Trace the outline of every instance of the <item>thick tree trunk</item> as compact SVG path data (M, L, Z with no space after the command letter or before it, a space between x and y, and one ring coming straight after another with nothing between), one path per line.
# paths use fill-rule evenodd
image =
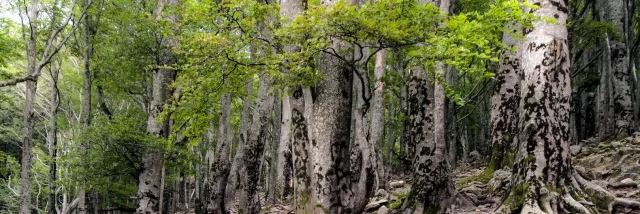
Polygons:
M224 196L227 183L227 175L229 171L229 155L232 142L232 137L230 117L231 113L231 96L229 93L225 93L221 98L219 128L218 139L215 148L215 152L208 150L207 154L208 170L209 171L207 181L205 185L206 199L206 213L211 214L226 213L225 200Z
M619 34L622 35L619 39L612 39L610 42L610 65L612 77L613 89L613 110L615 130L615 134L621 134L628 135L633 132L634 127L633 116L633 102L632 95L633 91L632 82L633 77L628 68L629 59L625 35L625 23L626 18L625 9L625 1L621 0L608 0L600 2L604 12L604 18L615 26Z
M386 50L383 49L376 53L376 57L374 75L375 80L373 100L373 104L371 110L371 123L369 132L370 138L370 145L374 146L376 157L372 158L375 162L375 167L378 177L378 181L380 188L384 188L387 178L385 167L385 161L383 155L385 120L385 84L383 79L385 75L386 67L386 56L387 58Z
M139 176L138 197L139 203L136 212L138 213L151 214L162 213L162 204L164 168L164 152L162 148L157 148L147 147L143 154L141 167L142 171ZM171 68L157 68L153 76L152 95L152 99L148 109L147 128L148 133L161 138L166 138L170 135L169 119L162 121L158 121L157 118L164 109L164 105L168 103L168 100L172 93L169 86L176 76L176 72ZM177 47L177 39L173 36L162 38L161 43L162 49L159 58L159 66L170 66L174 64L176 60L172 49ZM159 0L157 8L154 11L154 16L159 17L166 16L171 22L176 23L178 15L174 14L168 15L163 13L164 6L176 7L180 4L178 0Z
M261 160L263 156L265 144L268 132L268 123L271 113L273 102L273 97L268 94L271 89L272 79L267 75L263 75L260 80L258 95L257 100L257 105L254 111L252 122L248 135L248 139L245 145L242 161L244 168L241 172L239 177L240 183L240 189L238 211L245 213L259 213L261 209L259 198L257 197L260 178L260 172Z
M35 113L33 108L37 86L37 76L35 79L26 81L26 89L23 116L23 139L21 163L20 196L20 214L31 214L31 165L33 141L34 123L33 119ZM39 10L39 0L32 0L28 8L29 26L29 39L26 50L27 56L27 75L35 75L40 72L37 71L36 57L37 21Z
M235 153L233 156L233 161L229 172L227 181L227 185L225 189L225 204L228 208L235 207L236 203L236 193L238 186L239 181L238 180L240 171L243 167L242 163L244 151L244 145L246 144L248 133L247 134L248 128L251 124L251 111L253 99L251 98L253 94L253 80L251 79L247 84L245 89L246 91L246 95L243 99L243 106L241 114L240 123L240 127L239 134L237 140L237 145Z
M309 154L311 142L309 122L311 111L310 113L311 108L306 103L312 104L312 101L305 102L306 99L311 97L309 92L305 97L304 89L298 86L293 87L291 104L292 114L292 140L293 162L294 197L294 201L296 208L296 213L303 213L311 208L309 201L311 188L311 180L310 176L311 172L311 167L309 158ZM307 88L306 91L311 92Z
M49 149L49 155L51 156L51 160L49 164L49 201L45 213L56 213L55 205L56 203L56 187L57 163L57 125L56 121L57 111L59 106L58 95L59 97L57 84L58 80L59 68L60 65L56 66L52 63L51 74L51 92L49 114L50 114L49 123L49 127L47 135L47 141Z
M448 202L453 195L455 190L449 174L450 170L448 164L447 147L444 136L444 92L442 88L436 89L436 80L430 80L426 72L421 67L417 67L412 73L409 87L408 102L410 111L408 115L409 125L408 129L409 133L409 142L415 149L413 164L413 174L414 182L408 199L403 206L410 209L412 213L435 213L446 208ZM449 8L449 0L442 0L438 6L442 9ZM437 66L436 74L443 74L444 64L439 62ZM435 1L420 2L427 3L435 4ZM433 117L436 113L441 114L437 118ZM434 96L438 96L437 101Z
M434 86L428 78L426 72L421 69L415 69L412 74L409 86L409 99L410 111L408 115L408 132L410 146L415 148L415 152L413 162L413 173L414 183L411 190L409 199L404 207L413 207L413 213L435 213L442 209L442 202L450 198L453 192L453 183L449 176L449 169L447 165L446 146L443 141L436 142L434 137L433 122L433 96Z
M576 189L571 189L573 181L572 177L569 128L571 89L569 66L570 62L566 23L567 19L567 10L566 1L548 0L536 0L531 2L541 7L532 12L537 17L555 17L557 23L552 23L542 20L534 22L535 29L527 33L522 51L522 67L524 75L521 94L522 98L519 115L520 122L519 139L515 157L511 190L502 207L524 213L549 213L582 212L587 209L578 203L569 203L574 199L568 193Z
M325 78L317 83L315 97L313 105L313 122L310 158L312 163L312 176L311 203L314 207L314 213L320 212L339 213L346 212L351 196L349 169L350 156L349 152L350 144L350 130L353 72L339 58L328 53L322 53L319 58L318 70ZM334 40L332 47L338 53L352 47L345 42ZM330 8L338 1L327 1L323 3Z
M511 167L513 160L512 148L517 144L518 124L520 97L521 72L521 45L520 41L508 32L503 34L503 44L510 48L514 48L514 51L507 50L500 54L499 68L496 74L491 100L491 142L492 150L491 159L487 168L488 172L491 173L495 170L501 169L506 166ZM506 26L510 28L516 26Z

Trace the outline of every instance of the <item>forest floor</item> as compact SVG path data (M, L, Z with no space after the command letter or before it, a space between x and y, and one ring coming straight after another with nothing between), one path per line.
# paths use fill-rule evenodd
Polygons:
M574 168L583 177L604 188L609 191L617 197L640 201L640 132L633 135L635 136L600 142L589 140L583 141L579 144L571 146ZM486 160L474 160L475 155L471 155L471 162L459 165L452 173L456 186L459 196L466 196L472 203L466 203L466 205L454 204L448 213L471 214L492 213L500 204L502 193L507 189L511 176L510 170L496 170L493 174L485 173ZM378 190L368 203L365 213L378 214L396 213L393 211L401 206L401 202L406 196L411 188L411 181L406 175L392 178L388 190ZM265 213L292 213L293 208L292 204L275 204L265 207ZM635 213L640 214L640 210L632 210L621 208L615 213Z

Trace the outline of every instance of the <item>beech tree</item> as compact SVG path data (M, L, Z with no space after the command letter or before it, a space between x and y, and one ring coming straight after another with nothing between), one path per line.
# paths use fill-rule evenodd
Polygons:
M149 115L147 119L147 132L162 139L168 137L171 131L169 128L169 120L166 118L159 118L160 113L162 113L169 99L172 95L172 90L168 87L176 77L176 72L172 67L176 62L176 58L173 52L177 44L177 38L173 35L165 37L161 37L159 47L160 47L158 64L153 75L152 92L152 99L148 108ZM145 149L142 157L141 172L139 178L138 196L139 204L136 213L162 213L164 165L164 155L163 148L150 148ZM178 14L166 13L169 8L174 9L179 6L179 0L159 0L153 14L158 19L165 19L173 25L171 29L176 29L175 23L178 21Z

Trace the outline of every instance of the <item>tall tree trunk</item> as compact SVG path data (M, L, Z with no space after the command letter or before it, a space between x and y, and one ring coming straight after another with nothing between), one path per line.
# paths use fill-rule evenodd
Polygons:
M49 127L47 135L47 139L49 150L49 155L51 156L51 160L49 164L49 202L47 207L45 213L56 213L55 204L56 206L56 186L57 162L57 125L56 120L57 112L59 105L58 97L59 97L57 84L60 65L56 66L55 64L52 64L51 73L51 85L50 110Z
M610 65L612 77L613 89L613 111L615 123L615 134L620 134L629 135L634 130L633 113L633 105L632 92L633 94L632 81L633 77L628 67L629 59L626 41L625 32L626 17L624 0L610 0L604 1L600 0L600 4L604 11L604 18L615 26L617 31L621 35L620 39L612 39L610 42Z
M609 35L605 33L605 41L604 54L601 56L603 60L599 60L599 68L601 73L597 99L598 99L598 139L603 140L612 137L615 132L615 117L613 108L614 106L613 97L614 97L613 93L612 70L613 72L612 61L613 55ZM597 12L600 20L604 20L604 7L600 6ZM603 1L597 1L597 5L602 5Z
M452 170L456 168L457 160L457 137L459 133L457 131L457 118L456 110L457 106L455 101L451 99L446 99L446 109L445 111L446 119L445 123L446 127L446 140L448 148L448 158L449 164ZM457 90L457 84L458 78L456 69L452 67L447 69L446 76L446 80L449 85L455 90Z
M453 184L449 176L449 169L447 165L446 155L446 145L442 141L436 142L434 138L433 123L433 96L434 86L430 81L425 71L421 69L415 69L411 76L411 81L409 84L409 98L408 102L410 110L408 117L409 124L408 128L408 132L410 146L415 148L413 164L413 174L414 182L410 194L409 203L404 205L407 207L414 207L413 213L433 213L438 212L441 208L441 202L452 196L453 188Z
M23 116L23 144L22 146L20 190L21 191L20 198L21 202L20 207L20 214L31 214L31 168L33 140L34 123L33 119L35 113L33 108L37 86L37 77L26 81L26 89ZM27 58L27 71L28 75L35 75L39 72L37 70L36 57L37 51L36 47L37 35L37 21L39 10L39 0L31 0L30 6L28 6L29 28L29 39L26 50Z
M350 128L353 72L339 58L328 53L321 53L319 58L318 70L325 78L317 83L314 97L311 148L310 157L312 165L311 190L310 204L314 206L314 213L320 212L339 213L345 212L349 202L351 187L350 188L349 168L350 156L349 152L350 144ZM332 47L338 53L351 47L348 43L334 39ZM322 3L328 7L332 7L337 1L330 0Z
M211 214L226 213L225 200L224 196L227 183L227 175L229 171L229 155L232 142L232 137L230 117L231 113L231 96L229 93L225 93L221 98L219 128L218 140L215 147L215 152L208 150L207 154L208 170L209 172L205 188L207 196L206 201L206 213Z
M375 155L374 148L375 144L370 144L367 138L368 124L368 116L367 112L369 107L365 100L370 97L368 76L364 71L360 71L360 78L354 78L352 90L354 90L353 96L355 96L353 100L355 107L352 115L354 119L352 127L354 139L349 149L350 159L349 167L351 176L350 181L351 191L342 196L341 200L350 202L349 206L350 212L357 213L361 213L365 206L370 193L374 187L372 181L376 169L374 167ZM364 50L365 55L368 55L368 50Z
M84 43L83 62L84 74L83 97L83 105L81 119L82 124L85 129L89 129L91 118L91 96L92 80L92 76L90 68L90 60L93 54L93 27L90 22L90 15L88 12L84 17L83 21L84 29ZM80 191L78 194L79 199L78 208L78 214L87 214L87 205L85 181L83 183L80 187ZM89 157L90 141L87 140L82 147L82 153L84 154L85 160L83 161L85 164L89 162L88 157Z
M139 176L138 198L139 202L136 212L139 213L149 214L162 213L163 178L164 160L164 152L162 148L157 148L147 147L144 152L142 158L141 172ZM169 86L176 76L176 72L172 68L165 67L156 69L153 76L152 95L152 99L149 108L149 114L147 120L147 131L148 133L161 138L166 138L170 135L169 123L169 119L162 121L158 121L157 118L164 109L164 105L168 103L168 100L172 93ZM171 66L175 64L176 58L173 53L173 49L177 47L177 37L173 36L168 36L161 39L161 49L159 59L158 66ZM171 7L175 7L179 6L179 0L159 0L157 7L154 11L154 15L159 18L165 17L172 23L177 23L178 14L164 14L165 5Z
M374 169L377 171L380 188L384 188L387 180L387 176L385 168L385 162L383 154L384 139L385 121L385 84L383 79L385 75L386 67L386 58L387 56L385 48L376 53L376 57L374 73L375 83L374 87L373 104L371 111L371 123L369 132L370 138L370 145L374 146L377 156L373 159L376 161Z
M521 45L520 41L509 32L503 34L503 44L510 48L514 48L514 51L507 50L500 54L499 68L496 74L491 100L491 142L492 150L491 159L487 168L488 172L491 173L495 170L501 169L506 166L511 167L513 160L513 154L511 149L517 144L518 124L520 97L521 72ZM506 26L515 28L517 26Z
M261 209L259 198L257 196L260 177L261 160L263 156L265 144L268 132L268 123L271 113L273 102L273 97L268 94L271 89L272 82L271 77L267 75L263 75L260 80L257 101L257 105L254 111L252 122L249 132L248 139L245 145L242 161L244 168L241 172L239 177L240 183L240 190L238 211L245 213L259 213Z
M274 186L273 194L277 200L281 200L288 195L291 187L289 181L291 178L292 165L291 167L291 120L292 114L291 109L289 92L285 88L285 93L283 93L281 111L282 118L279 122L281 127L279 134L279 140L273 143L278 143L275 162L274 181Z
M503 206L524 213L562 213L575 209L586 210L583 206L576 202L582 208L574 207L567 198L573 199L568 193L575 190L571 189L572 183L569 125L571 90L569 66L570 62L566 23L567 19L567 12L566 1L548 0L536 0L531 3L541 6L532 13L537 17L555 17L557 23L552 23L542 20L534 22L535 29L526 33L522 55L522 67L524 75L521 94L522 98L519 115L520 123L518 146L516 151L511 190Z
M251 112L253 99L251 98L253 94L253 78L247 83L245 88L246 94L243 100L243 106L241 114L240 123L240 127L239 134L237 140L237 145L235 153L233 156L233 161L229 172L227 181L227 185L225 189L225 204L228 208L235 207L236 203L236 191L238 187L238 182L240 169L243 167L242 163L244 151L244 146L246 143L248 134L247 132L249 127L251 123Z
M310 179L311 167L309 158L310 144L311 142L309 121L311 113L311 107L306 104L307 103L311 104L312 101L305 102L305 100L311 97L308 89L304 89L299 86L294 86L292 93L291 107L292 111L292 140L293 162L294 197L294 201L296 208L296 213L303 213L311 207L309 202L311 187L311 177ZM303 90L308 91L308 96L305 96Z
M276 90L274 97L274 102L273 107L274 117L271 118L271 124L272 124L270 149L269 168L269 173L268 184L264 186L268 188L268 192L267 196L270 203L275 203L280 197L277 193L277 172L278 168L283 168L283 165L277 165L279 155L282 126L283 103L280 94L281 90Z
M412 207L412 213L434 213L446 208L448 202L451 198L455 190L449 174L450 169L448 165L447 146L444 139L444 92L442 88L436 89L437 80L431 80L421 66L416 68L411 75L411 79L409 87L409 97L408 104L410 105L409 120L409 134L410 142L415 148L413 167L413 173L414 183L410 192L409 198L404 205L406 207ZM438 6L444 11L448 12L449 4L449 0L442 0ZM437 66L436 74L443 74L445 68L443 63L439 62ZM436 4L436 1L428 1L420 3L427 3ZM441 114L435 119L434 114Z

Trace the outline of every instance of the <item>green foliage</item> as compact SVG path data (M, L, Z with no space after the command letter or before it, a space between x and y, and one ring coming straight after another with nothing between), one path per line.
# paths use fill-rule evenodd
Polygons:
M590 20L585 18L583 18L576 20L568 22L568 27L571 45L573 47L581 49L590 50L594 49L596 45L604 43L608 36L608 40L619 40L621 36L616 28L612 23L603 21Z
M19 204L19 197L16 195L14 193L16 186L19 186L19 180L20 166L17 160L12 156L0 151L0 213L4 214L7 213L17 213L18 208Z

